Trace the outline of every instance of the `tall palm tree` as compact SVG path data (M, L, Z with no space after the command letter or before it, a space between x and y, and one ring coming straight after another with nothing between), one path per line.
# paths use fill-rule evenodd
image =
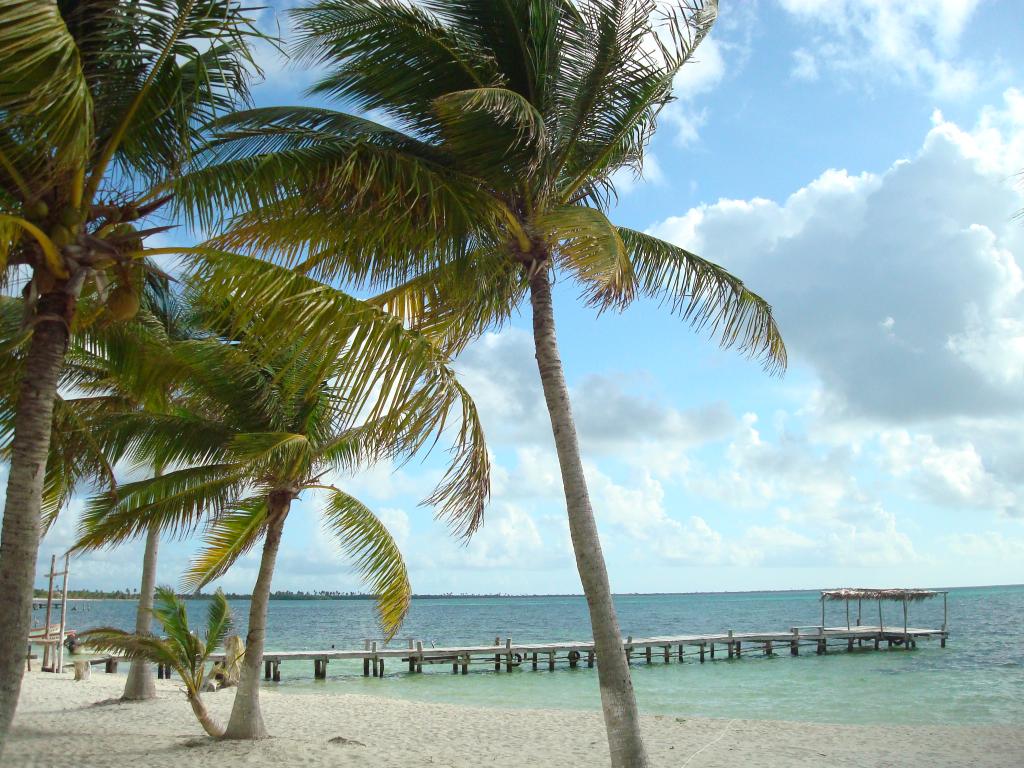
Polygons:
M438 351L418 333L405 330L399 320L322 284L278 267L224 255L205 273L204 287L219 286L233 296L232 303L205 308L208 337L175 342L152 365L179 373L174 398L165 412L126 412L120 429L122 449L146 464L176 468L160 476L126 484L92 499L84 513L78 549L110 546L153 529L187 532L206 520L206 546L186 575L184 586L195 590L224 574L237 559L263 540L260 566L252 597L242 672L225 738L259 739L267 735L258 698L268 602L282 530L294 502L309 493L325 498L320 511L324 523L378 597L379 620L388 637L399 629L412 593L401 552L383 524L365 505L324 478L328 475L351 472L377 459L409 457L439 438L454 410L458 412L451 467L429 500L457 530L468 535L480 524L489 487L489 461L475 408ZM335 321L319 333L284 346L274 343L274 334L327 307Z
M638 0L318 0L294 12L297 57L324 69L311 94L338 99L378 119L313 107L280 107L242 112L222 121L213 163L183 180L180 188L198 222L223 228L220 245L278 257L282 263L326 280L341 279L380 294L375 301L454 352L483 331L500 325L529 297L539 371L561 470L572 541L594 633L602 700L613 766L646 766L634 695L583 469L555 332L551 284L557 274L577 284L585 303L598 311L624 308L638 298L649 298L776 371L785 367L785 349L769 305L725 269L682 248L608 221L615 172L640 169L660 111L671 99L672 81L713 26L717 3ZM295 331L306 333L331 319L321 312Z
M40 509L57 384L69 337L84 321L77 305L96 279L111 318L125 318L137 307L137 263L146 235L160 228L143 223L166 203L164 187L191 157L200 139L200 127L215 116L246 102L250 59L247 39L254 33L238 0L7 0L0 7L0 284L21 290L31 335L18 397L0 547L0 698L0 753L16 707L23 673L22 652L29 625L33 579L40 532Z
M44 482L42 530L45 534L76 489L98 485L116 485L113 467L124 457L109 452L107 417L117 418L130 408L159 408L170 397L164 372L147 365L154 350L166 345L170 339L186 338L191 332L189 321L167 278L154 272L149 273L142 290L140 312L130 323L96 323L71 338L59 381L71 396L56 395L49 455ZM20 300L0 296L0 365L4 374L0 388L0 458L9 459L18 391L30 336L21 325L23 310ZM136 634L149 632L152 622L159 530L147 532L136 619ZM151 666L144 657L132 660L123 696L127 700L145 700L156 696Z
M163 587L156 590L156 605L153 614L162 627L165 637L161 638L153 635L148 626L144 632L129 633L113 627L96 628L82 633L80 640L87 647L103 653L118 653L136 661L165 664L176 672L185 686L185 692L193 711L206 733L216 739L224 735L224 728L207 710L200 696L207 678L207 663L211 654L223 643L233 623L225 595L219 590L213 595L208 608L205 632L202 637L190 629L185 605L170 588Z

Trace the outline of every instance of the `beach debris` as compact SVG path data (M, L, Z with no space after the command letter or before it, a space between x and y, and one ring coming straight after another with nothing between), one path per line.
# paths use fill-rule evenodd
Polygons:
M349 745L365 747L365 744L357 740L351 739L341 736L336 736L328 739L328 743L342 745Z

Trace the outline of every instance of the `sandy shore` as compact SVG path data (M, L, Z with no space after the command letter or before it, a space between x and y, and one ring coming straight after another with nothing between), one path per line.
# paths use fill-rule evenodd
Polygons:
M118 702L125 677L98 673L85 683L33 671L26 675L21 701L3 762L4 766L99 768L133 766L180 768L235 768L259 764L279 768L329 766L397 767L402 766L450 766L456 768L544 766L599 766L608 764L601 719L599 713L532 710L511 711L424 703L341 693L343 683L322 694L288 693L270 689L263 692L264 715L274 738L258 743L214 743L205 737L174 682L158 681L158 700L128 705ZM654 765L667 768L838 766L856 768L1024 765L1024 733L1015 727L839 726L768 721L718 720L654 716L645 718L645 735ZM228 691L206 695L210 709L225 722L234 693Z

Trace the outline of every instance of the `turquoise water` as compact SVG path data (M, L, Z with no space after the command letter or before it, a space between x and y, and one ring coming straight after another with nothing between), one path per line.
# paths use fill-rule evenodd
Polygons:
M954 589L949 594L950 639L945 650L935 641L919 642L917 651L837 651L821 658L808 648L796 659L785 653L768 659L753 653L738 660L699 664L689 656L684 664L634 664L633 678L642 711L654 714L859 723L963 723L1024 724L1024 586ZM299 693L326 690L511 708L597 709L599 705L596 671L584 668L532 672L528 666L498 675L487 665L472 667L469 676L452 675L448 666L424 667L424 675L408 675L399 660L389 660L384 679L362 678L360 662L331 661L327 681L313 681L312 661L282 663L280 688ZM414 599L408 619L395 643L404 648L408 636L439 645L492 642L496 636L522 642L585 639L590 636L583 597ZM636 637L704 632L774 630L821 622L817 592L631 595L615 598L623 631ZM362 647L363 638L379 636L369 601L271 601L268 622L268 649L285 650ZM72 603L68 624L78 630L105 624L132 628L136 603L127 601ZM911 625L941 627L942 599L911 606ZM847 622L843 603L828 605L827 623L834 627ZM238 632L244 636L248 601L232 601ZM894 604L885 607L886 625L902 625L902 607ZM864 603L864 624L877 624L877 603ZM189 614L200 620L206 606L200 601L190 602Z

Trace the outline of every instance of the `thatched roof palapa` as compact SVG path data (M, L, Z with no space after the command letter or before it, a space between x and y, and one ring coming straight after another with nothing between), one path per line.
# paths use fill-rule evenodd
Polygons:
M941 592L921 589L864 589L844 588L842 589L825 590L820 593L823 600L837 601L852 600L877 600L906 602L922 601L934 597Z

